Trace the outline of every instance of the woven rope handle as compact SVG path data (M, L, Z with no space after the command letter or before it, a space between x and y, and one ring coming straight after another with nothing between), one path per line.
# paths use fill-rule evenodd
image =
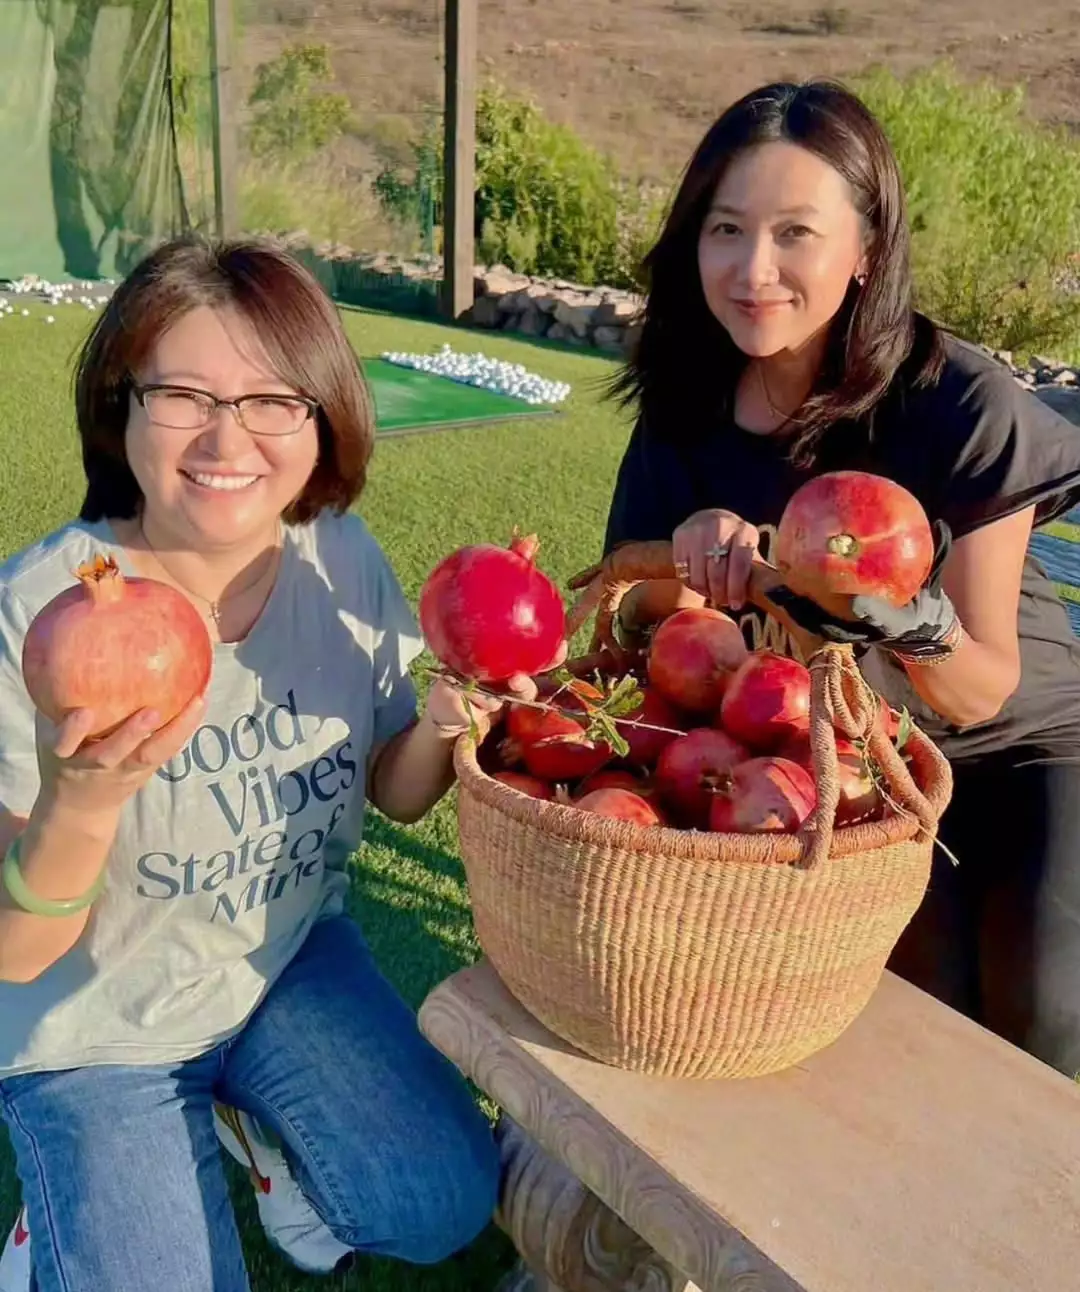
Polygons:
M677 580L671 541L656 541L624 544L607 555L603 561L580 572L570 580L569 587L580 592L567 614L566 635L569 640L595 611L596 618L590 651L610 651L618 659L625 658L626 652L617 640L614 627L619 606L630 589L644 581ZM762 562L755 562L751 570L747 595L753 604L783 625L796 643L804 659L809 659L822 644L821 639L806 632L769 598L769 591L783 582L776 568Z
M906 763L887 734L877 696L863 678L850 645L827 644L810 659L811 681L810 740L818 802L801 833L805 850L796 865L809 870L823 863L830 853L840 790L837 734L865 746L866 752L881 770L892 805L917 817L923 832L935 835L939 815L917 786Z
M850 646L828 643L806 632L770 599L769 592L783 581L779 572L767 563L754 562L747 592L752 603L786 627L811 671L810 743L819 802L800 833L804 848L798 866L809 870L824 862L831 849L840 790L837 733L862 746L880 769L894 806L917 817L923 830L935 834L938 813L917 787L906 764L886 732L878 698L863 678ZM666 540L627 544L612 551L603 561L575 575L568 586L580 594L568 612L566 637L570 639L595 611L596 617L589 658L603 656L617 663L626 661L629 655L616 639L614 625L619 606L628 591L640 582L676 579L672 544Z

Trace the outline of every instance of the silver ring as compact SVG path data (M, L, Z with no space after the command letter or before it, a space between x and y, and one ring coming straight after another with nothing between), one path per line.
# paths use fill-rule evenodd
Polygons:
M688 578L689 574L689 562L678 561L674 563L674 570L677 578L682 579Z
M707 550L706 554L712 561L718 561L728 556L730 549L730 545L724 545L718 542L713 547Z

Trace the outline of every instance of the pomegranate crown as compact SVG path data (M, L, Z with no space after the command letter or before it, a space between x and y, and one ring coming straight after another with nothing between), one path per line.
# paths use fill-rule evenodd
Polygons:
M525 536L521 535L519 527L515 524L508 549L531 563L535 562L536 554L540 545L538 537L535 533Z

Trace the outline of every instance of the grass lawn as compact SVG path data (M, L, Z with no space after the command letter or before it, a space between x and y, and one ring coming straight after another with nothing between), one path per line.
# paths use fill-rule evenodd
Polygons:
M507 539L514 523L540 534L542 566L560 581L596 558L617 463L628 433L628 420L600 398L600 386L614 365L594 354L354 310L345 312L346 327L358 353L372 355L387 349L429 351L443 343L523 363L529 369L574 386L561 416L381 440L376 448L369 486L358 507L385 548L413 605L426 573L443 554L466 541ZM75 307L52 309L56 323L45 324L46 308L30 305L31 317L7 316L0 321L0 552L3 557L73 516L81 500L81 469L69 398L71 359L91 319ZM376 816L357 860L351 905L384 968L414 1006L441 977L477 956L457 846L453 794L420 825L403 829ZM263 1243L249 1188L236 1171L236 1196L254 1292L312 1292L317 1288L379 1292L484 1292L510 1263L509 1244L492 1226L468 1252L436 1269L415 1271L393 1262L364 1261L350 1274L327 1280L302 1277ZM0 1243L14 1217L16 1187L10 1154L0 1131Z

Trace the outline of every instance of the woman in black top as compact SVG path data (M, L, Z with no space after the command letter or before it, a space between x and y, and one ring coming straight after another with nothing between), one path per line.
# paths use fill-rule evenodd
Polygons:
M616 392L639 413L618 474L604 550L627 541L672 538L682 582L640 585L624 602L622 629L633 634L675 608L709 600L739 617L751 644L798 653L787 635L745 603L748 571L756 554L765 559L785 504L802 481L827 469L860 469L890 477L915 494L936 526L939 543L936 575L908 608L862 603L856 633L788 595L788 613L820 636L858 640L864 675L896 707L906 706L952 762L956 790L939 832L958 866L936 849L930 890L890 961L895 971L1071 1076L1080 1069L1080 648L1052 584L1028 548L1032 529L1080 500L1080 431L1019 387L1005 367L939 329L912 308L908 229L898 165L879 125L856 97L829 83L767 86L736 103L709 130L691 160L659 240L648 257L649 295L638 348L616 382Z

